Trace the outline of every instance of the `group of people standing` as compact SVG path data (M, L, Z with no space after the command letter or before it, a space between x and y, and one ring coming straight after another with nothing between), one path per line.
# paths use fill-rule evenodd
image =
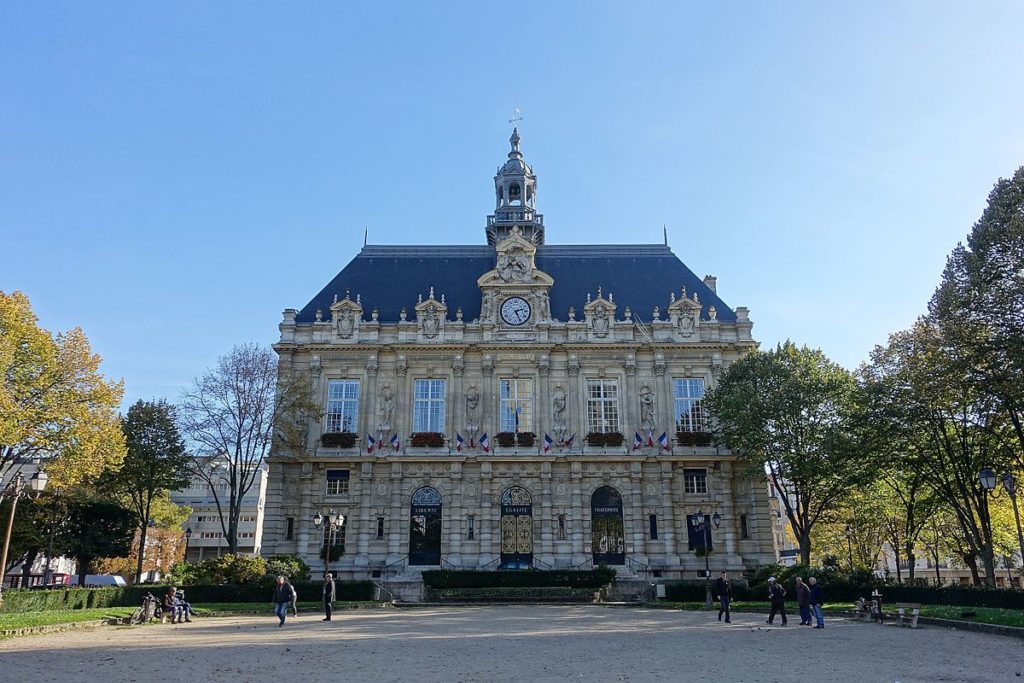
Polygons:
M796 596L801 618L800 625L812 626L812 614L815 621L814 628L820 629L825 627L823 609L823 592L815 577L810 577L808 583L804 583L801 577L795 577ZM781 616L781 626L787 626L788 622L785 607L786 590L773 576L768 579L769 616L766 623L773 625L776 614ZM723 571L714 586L720 605L717 619L721 622L724 614L725 623L731 623L731 588L727 572Z
M290 607L294 616L298 617L297 608L297 594L294 588L285 576L278 576L275 585L272 600L276 616L279 620L279 627L283 627ZM336 585L332 574L326 572L322 588L322 603L325 613L324 621L331 621L333 604L336 598Z

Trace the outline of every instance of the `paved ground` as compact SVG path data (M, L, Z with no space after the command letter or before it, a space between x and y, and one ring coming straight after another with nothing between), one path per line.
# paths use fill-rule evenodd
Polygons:
M506 606L498 607L398 609L341 611L330 624L306 614L278 629L274 617L202 618L181 626L116 627L0 641L0 681L9 682L223 681L230 683L249 681L624 681L726 681L730 683L804 680L809 681L930 682L939 681L1023 681L1024 646L1016 639L931 627L916 630L832 619L825 631L791 625L785 629L765 626L762 614L735 615L733 625L723 625L706 613L589 606Z

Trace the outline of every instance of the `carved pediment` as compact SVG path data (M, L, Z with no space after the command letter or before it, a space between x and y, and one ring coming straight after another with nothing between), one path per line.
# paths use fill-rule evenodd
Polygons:
M702 308L697 293L693 294L692 298L687 297L686 289L684 286L681 290L681 297L677 299L674 292L671 296L671 301L668 308L669 318L675 330L681 337L688 338L695 334L700 324L700 316Z
M357 336L359 327L363 314L363 310L359 296L353 301L350 296L347 290L345 298L340 300L336 297L330 308L332 319L332 325L335 332L341 339L350 339Z
M555 282L550 276L537 269L535 263L536 247L533 242L523 237L518 227L513 229L510 235L496 246L496 267L483 275L477 281L478 287L501 287L506 286L549 287Z
M617 306L614 302L613 296L610 292L606 299L600 286L598 287L597 297L592 300L588 293L588 300L584 307L585 321L594 337L601 338L607 337L614 324Z
M421 297L415 308L417 323L420 335L427 339L435 339L442 335L447 317L447 306L443 293L440 300L435 299L434 290L431 286L427 300Z

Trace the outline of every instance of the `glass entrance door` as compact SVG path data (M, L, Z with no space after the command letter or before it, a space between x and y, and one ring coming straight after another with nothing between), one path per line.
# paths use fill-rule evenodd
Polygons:
M415 492L412 499L410 514L409 565L439 565L441 557L442 514L441 495L437 490L429 487L422 487Z
M625 547L621 497L617 490L607 485L597 489L592 496L591 522L592 532L592 555L594 564L621 565L625 564Z
M525 488L514 486L502 493L501 504L501 569L524 569L533 566L532 496Z

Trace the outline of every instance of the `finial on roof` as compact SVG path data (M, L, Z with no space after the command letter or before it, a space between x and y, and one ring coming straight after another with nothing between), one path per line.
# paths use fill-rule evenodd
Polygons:
M664 246L668 246L667 232L667 228L665 224L663 224L663 232Z
M687 298L686 289L685 285L683 285L681 289L682 297L683 299Z
M434 288L432 285L429 290L429 299L433 300L434 298Z
M320 322L322 319L322 310L318 308L316 311L315 317L317 322Z
M608 298L609 302L613 302L614 300L613 295L614 294L610 292Z
M591 295L588 291L587 296L587 302L588 304L591 303Z
M338 299L338 296L336 292L333 297L333 303L337 303Z
M422 293L418 294L418 303L422 303Z
M361 305L361 295L359 294L357 294L356 301L357 304Z
M670 295L670 299L671 303L675 303L676 299L675 293L673 291Z
M602 298L603 296L602 291L602 287L599 285L597 288L597 294L598 298Z
M445 296L444 292L443 294L442 292L441 299L441 303L446 305Z
M694 292L693 297L694 302L700 303L699 302L698 293L696 292Z
M346 288L345 297L346 301L350 299L350 288Z

